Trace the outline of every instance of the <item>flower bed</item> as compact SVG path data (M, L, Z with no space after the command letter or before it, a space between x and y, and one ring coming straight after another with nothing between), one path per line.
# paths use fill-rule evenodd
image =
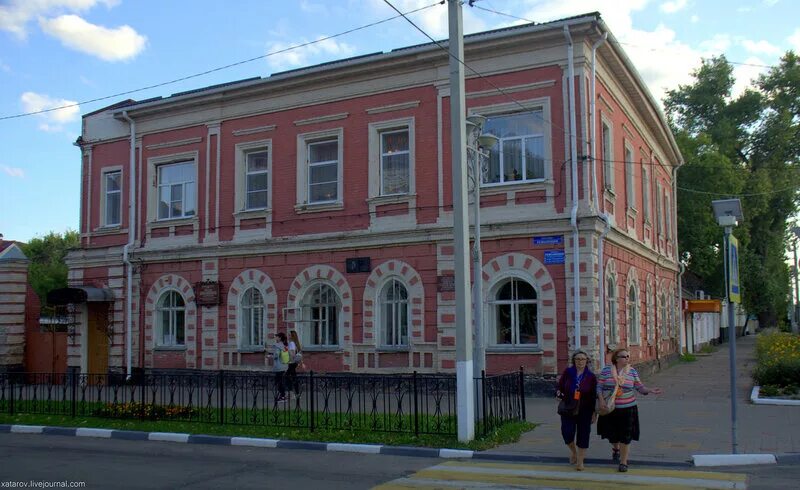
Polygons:
M756 345L756 354L757 366L753 373L754 382L761 386L760 397L770 397L800 399L800 336L790 333L774 331L759 335Z

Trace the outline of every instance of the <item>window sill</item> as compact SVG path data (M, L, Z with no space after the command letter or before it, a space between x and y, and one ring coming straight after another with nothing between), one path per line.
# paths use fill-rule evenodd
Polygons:
M543 350L538 346L522 346L519 345L515 346L490 346L486 348L486 353L521 353L541 355L543 354Z
M120 225L114 225L112 226L104 226L96 228L92 231L92 236L114 235L117 234L127 233L129 229L122 229Z
M340 210L344 209L344 204L341 202L335 202L331 203L309 204L301 204L295 205L294 209L297 214L302 214L320 212Z
M313 346L303 345L303 352L343 352L342 347L338 345L334 346Z
M371 197L366 200L369 204L379 205L409 203L416 198L416 194L399 194L397 195L377 196Z
M199 218L196 216L191 217L160 219L149 222L148 225L152 227L179 226L189 224L194 224L199 222Z
M632 207L628 207L627 210L627 215L633 219L637 219L636 218L638 215L638 211L636 208Z
M266 350L266 348L262 346L246 346L244 347L240 347L237 352L245 354L250 353L264 353Z
M273 211L269 208L261 208L259 209L240 210L234 213L234 216L241 219L245 219L267 217Z
M160 346L156 346L154 350L157 351L186 351L186 348L187 349L185 345L177 345L173 346L164 345Z
M410 350L409 346L378 346L375 352L382 353L398 353L409 352Z
M481 184L481 196L487 195L488 196L507 192L536 189L540 189L554 185L554 181L546 179L535 179L537 180L521 181L517 181L502 183Z

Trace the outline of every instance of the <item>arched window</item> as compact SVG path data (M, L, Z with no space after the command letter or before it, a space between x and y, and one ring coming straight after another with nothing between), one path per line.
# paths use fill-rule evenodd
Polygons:
M661 305L661 323L660 321L661 333L662 339L668 339L670 335L670 327L668 321L668 311L667 298L665 293L662 293L661 296L660 307Z
M614 345L618 342L619 338L618 332L616 284L612 276L607 279L607 300L608 322L609 334L608 343Z
M380 303L381 341L384 346L408 346L408 341L409 305L407 288L397 279L390 279L383 288L380 294Z
M240 300L239 328L240 342L240 347L255 347L264 345L263 332L265 304L261 293L256 287L251 287L245 291Z
M301 329L302 343L308 346L335 346L339 344L338 333L339 312L341 305L337 294L328 284L318 283L311 286L307 291L301 303L304 323Z
M637 344L640 342L640 324L639 311L638 296L635 288L632 284L629 289L628 296L628 343Z
M160 346L183 346L185 343L185 304L181 295L176 291L166 291L160 298L157 303L156 312L159 331L158 341Z
M494 333L492 337L496 345L534 345L539 344L538 333L538 322L537 318L538 310L537 294L533 286L523 280L512 278L498 284L495 290L494 299L491 303L493 311L493 325Z
M655 340L655 310L652 287L648 283L646 295L647 294L646 302L647 304L647 339L651 342Z

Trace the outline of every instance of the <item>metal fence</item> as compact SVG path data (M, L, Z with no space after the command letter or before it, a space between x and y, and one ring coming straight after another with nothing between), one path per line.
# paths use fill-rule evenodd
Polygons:
M302 373L295 378L281 377L275 373L215 371L188 373L147 372L126 380L123 375L107 374L0 373L0 412L11 414L35 414L212 423L217 424L304 428L313 431L320 429L455 435L457 431L456 377L449 375L421 374L397 374L379 375ZM476 427L479 434L485 434L506 423L525 419L523 377L522 370L516 373L474 378Z

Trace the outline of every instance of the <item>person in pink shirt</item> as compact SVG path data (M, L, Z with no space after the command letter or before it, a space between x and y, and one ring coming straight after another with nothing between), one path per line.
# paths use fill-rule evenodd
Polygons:
M605 410L607 401L613 396L615 400L615 409L606 415L599 417L597 432L602 438L607 439L613 445L612 460L619 463L618 470L625 473L628 469L628 459L631 440L639 440L640 430L636 397L636 392L646 395L652 393L657 395L662 393L661 388L648 388L642 384L638 372L629 363L630 356L627 349L617 349L612 355L610 365L604 367L599 374L597 388L599 410Z

